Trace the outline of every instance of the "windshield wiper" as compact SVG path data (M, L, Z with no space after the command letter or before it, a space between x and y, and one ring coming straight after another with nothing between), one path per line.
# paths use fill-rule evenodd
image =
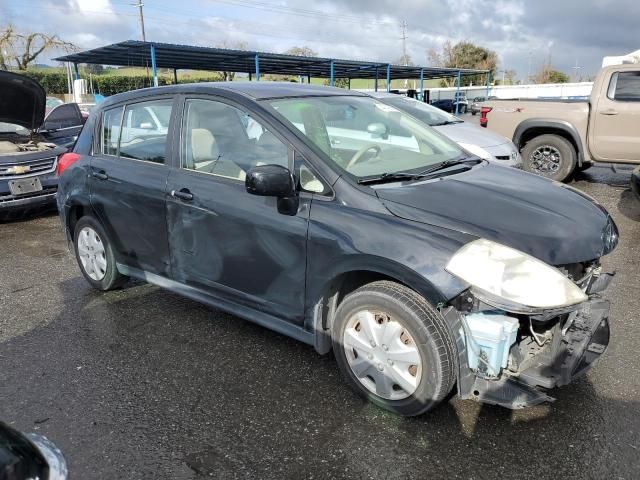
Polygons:
M459 164L475 164L480 163L484 160L476 157L470 158L466 157L461 159L449 160L437 163L432 165L423 171L417 173L405 172L387 172L375 177L364 178L357 181L360 184L369 184L395 181L402 180L417 180L428 176L440 170Z
M435 172L455 165L462 164L477 164L482 162L483 160L477 157L465 157L460 159L448 160L437 163L430 166L426 169L416 174L417 177L423 177Z
M464 123L463 122L462 120L450 120L442 122L431 124L429 125L433 127L436 126L442 126L460 123Z

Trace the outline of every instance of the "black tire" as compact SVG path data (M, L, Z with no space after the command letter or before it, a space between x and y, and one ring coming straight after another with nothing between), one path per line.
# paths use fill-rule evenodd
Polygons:
M118 288L126 282L128 277L119 273L116 266L116 261L110 241L100 223L92 217L88 216L84 216L77 222L74 232L74 251L77 262L83 275L90 285L97 290L106 291ZM85 227L92 229L98 236L104 248L104 258L106 261L106 267L103 278L98 279L92 278L85 268L80 257L79 246L79 236Z
M477 112L473 110L472 109L471 114L472 116L476 116Z
M455 362L456 356L455 344L443 317L421 296L407 287L388 281L378 281L366 285L347 295L337 308L332 328L332 336L333 348L340 370L350 385L359 395L380 407L402 416L414 416L422 414L434 407L449 394L456 380L457 367ZM367 388L358 378L350 366L343 340L345 331L351 319L362 310L383 312L398 322L414 340L421 359L422 367L415 392L405 398L396 400L386 399Z
M571 143L561 136L550 134L545 134L534 138L528 142L522 150L523 164L523 170L558 181L563 181L569 177L574 171L577 163L577 154L575 149ZM550 162L549 165L555 164L557 167L550 168L544 165L540 166L536 164L534 154L539 154L544 150L550 151L554 156L557 155L558 163Z

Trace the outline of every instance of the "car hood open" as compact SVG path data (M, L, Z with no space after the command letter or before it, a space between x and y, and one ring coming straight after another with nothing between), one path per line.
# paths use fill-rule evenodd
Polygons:
M521 171L483 163L469 171L433 180L402 185L384 184L375 187L378 196L390 212L399 217L455 230L491 240L518 249L552 265L561 265L597 259L605 253L605 236L608 228L616 229L606 210L589 197L570 187Z
M34 80L26 76L5 71L0 71L0 122L19 125L30 130L36 130L42 125L45 113L46 97L44 89Z

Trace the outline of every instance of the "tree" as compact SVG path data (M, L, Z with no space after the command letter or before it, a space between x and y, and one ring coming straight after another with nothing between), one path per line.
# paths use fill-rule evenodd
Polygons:
M535 82L540 84L549 83L568 83L570 79L569 75L557 70L554 70L549 62L545 62L538 73L535 76Z
M318 53L309 47L305 46L300 47L294 46L285 51L284 54L296 56L317 57Z
M10 68L13 63L20 70L26 70L43 52L51 50L61 50L67 52L78 51L77 47L73 44L63 40L56 35L50 35L43 33L36 32L30 33L18 33L11 24L0 31L0 68L6 70Z
M442 50L439 52L434 49L428 49L427 55L431 63L435 66L450 68L462 68L486 70L490 70L492 78L494 76L498 62L498 58L496 52L474 44L470 42L462 41L454 45L449 40L443 44ZM480 74L475 76L466 76L462 78L462 85L478 84L482 84L483 78ZM454 78L442 80L443 86L452 86L456 83Z

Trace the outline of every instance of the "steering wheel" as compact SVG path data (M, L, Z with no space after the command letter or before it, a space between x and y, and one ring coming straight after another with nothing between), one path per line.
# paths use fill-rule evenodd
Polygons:
M349 162L346 167L347 171L351 167L360 162L366 153L372 149L376 151L376 154L374 158L379 156L381 152L381 147L377 144L370 144L366 145L356 152Z

